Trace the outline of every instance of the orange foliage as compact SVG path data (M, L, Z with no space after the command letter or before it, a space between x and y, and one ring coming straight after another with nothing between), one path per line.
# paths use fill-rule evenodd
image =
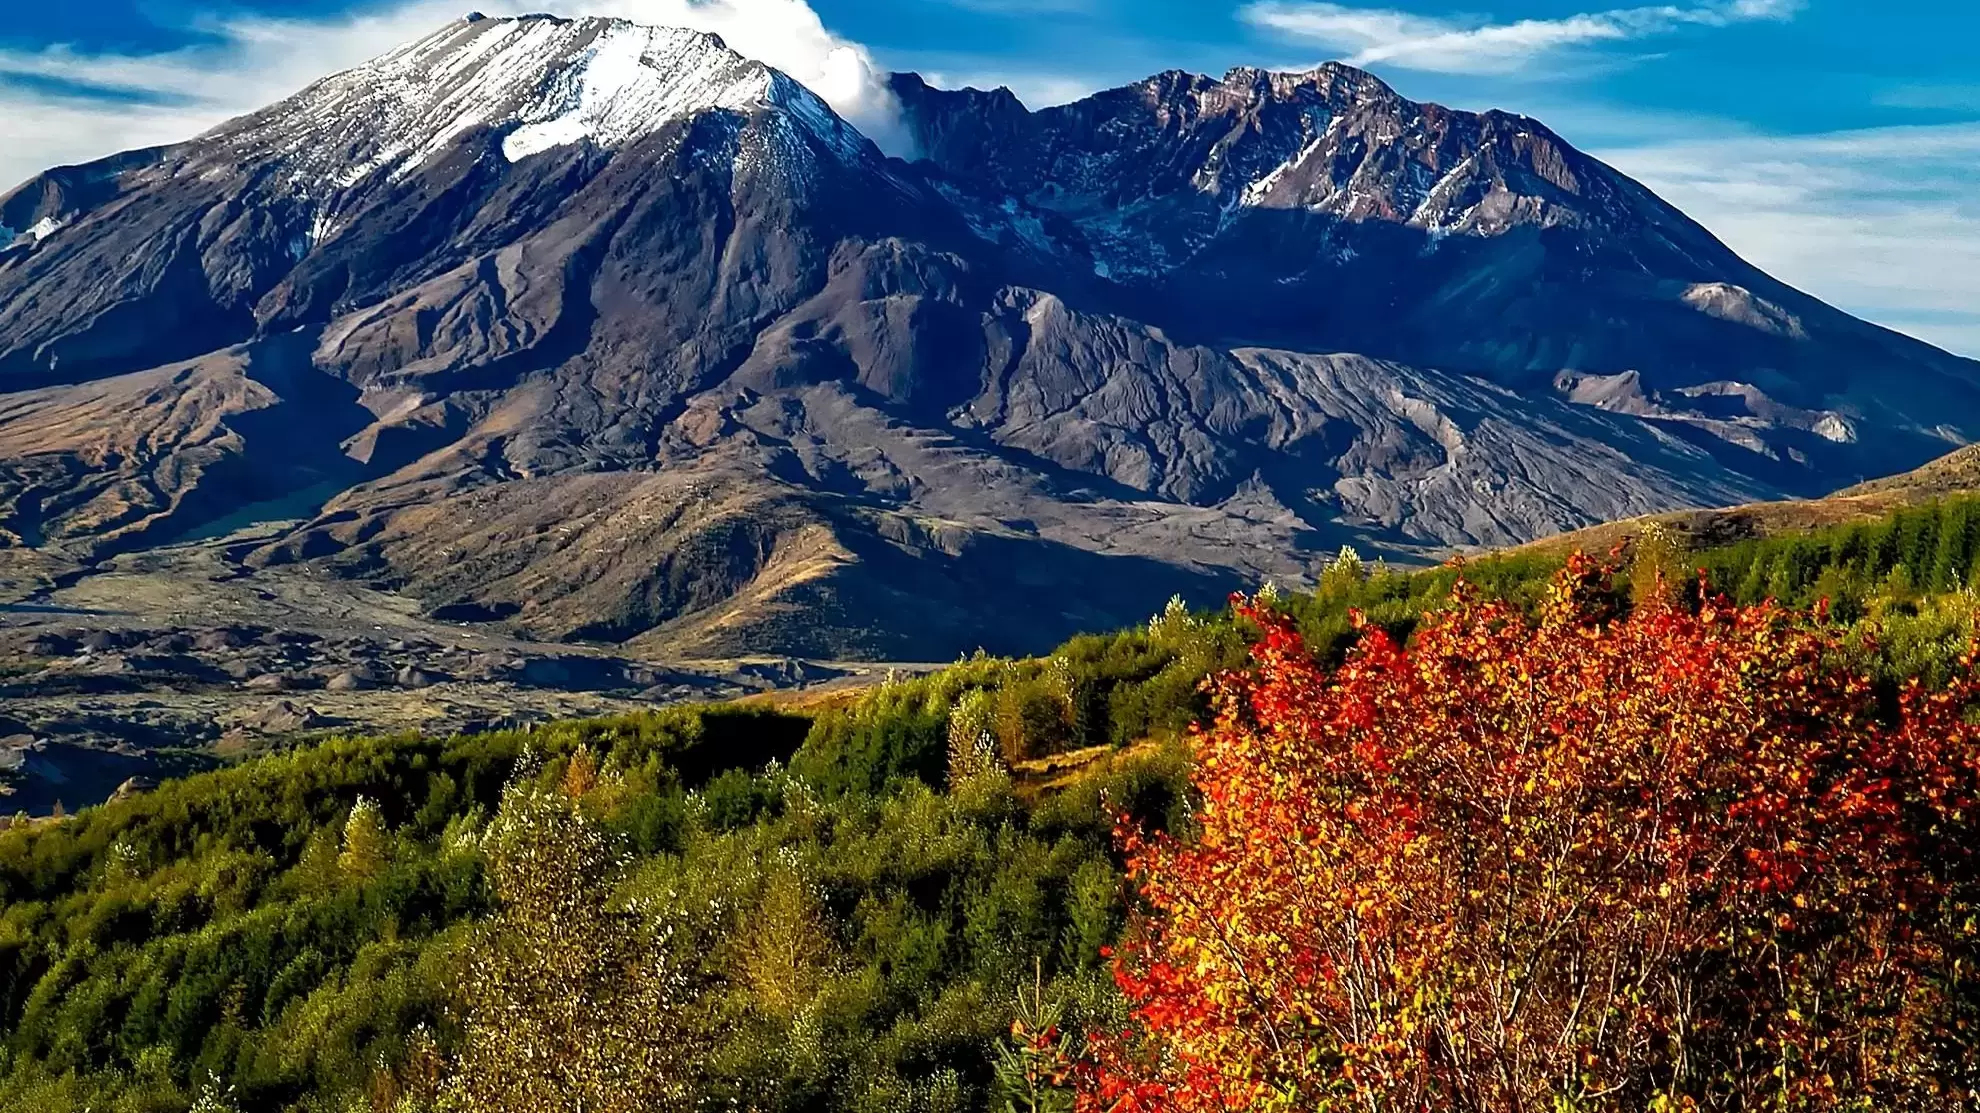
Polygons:
M1773 607L1687 609L1653 599L1626 618L1614 619L1602 569L1578 556L1561 576L1538 623L1464 589L1405 649L1372 628L1338 671L1317 666L1285 619L1251 605L1243 610L1261 629L1252 671L1219 680L1215 723L1197 733L1198 830L1189 838L1120 833L1145 909L1113 960L1131 1015L1126 1030L1095 1033L1079 1083L1082 1111L1385 1110L1964 1109L1980 1072L1974 909L1980 729L1968 722L1980 684L1879 695L1841 664L1834 630Z

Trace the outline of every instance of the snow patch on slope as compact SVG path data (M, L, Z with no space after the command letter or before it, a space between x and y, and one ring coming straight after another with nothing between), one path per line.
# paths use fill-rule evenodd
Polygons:
M712 108L743 110L769 101L773 83L770 70L759 65L736 65L716 39L692 33L616 24L602 34L581 60L561 74L544 96L521 113L524 119L546 112L558 113L550 118L524 124L504 140L503 152L512 163L549 149L589 139L604 146L616 146L650 132L658 124Z
M44 217L25 231L17 231L5 225L0 225L0 251L15 247L25 247L37 244L45 240L63 227L65 222L51 217Z

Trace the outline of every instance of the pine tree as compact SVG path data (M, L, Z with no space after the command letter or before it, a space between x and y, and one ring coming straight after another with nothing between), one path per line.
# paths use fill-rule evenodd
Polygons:
M1973 541L1973 523L1972 504L1965 499L1940 507L1941 524L1937 532L1938 539L1928 586L1932 591L1950 591L1961 586L1967 565L1971 557Z
M1147 628L1150 638L1158 641L1183 637L1198 624L1191 615L1186 602L1180 594L1173 594L1161 613L1150 618Z
M1756 603L1765 597L1771 574L1771 561L1768 555L1763 552L1752 559L1734 592L1735 597L1739 602L1749 604Z
M1929 507L1901 512L1897 519L1900 538L1898 548L1900 562L1913 571L1912 584L1917 585L1921 575L1929 576L1937 546L1937 509Z
M1334 598L1346 596L1361 586L1368 576L1367 567L1353 546L1343 545L1336 557L1330 561L1320 577L1319 594L1324 598Z
M345 825L338 865L343 874L360 882L369 880L381 873L389 862L391 839L377 802L361 795L354 805Z
M1071 1085L1074 1072L1075 1049L1072 1034L1063 1028L1065 1004L1062 998L1047 996L1040 968L1035 968L1033 982L1017 992L1016 1011L1008 1037L998 1045L993 1071L999 1113L1073 1113L1077 1096Z
M1789 604L1793 601L1796 589L1796 581L1793 556L1789 553L1783 555L1774 562L1766 583L1764 595L1784 605Z

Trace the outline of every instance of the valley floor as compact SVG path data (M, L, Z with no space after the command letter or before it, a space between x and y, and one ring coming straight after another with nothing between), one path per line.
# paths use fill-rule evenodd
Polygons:
M509 636L495 627L426 619L412 600L303 565L246 570L227 559L244 538L238 534L116 557L85 570L23 549L0 551L0 647L0 814L42 815L101 802L120 787L206 767L289 740L335 733L456 733L629 713L664 704L734 698L760 692L860 687L892 672L923 672L933 665L820 662L781 657L658 661L593 645L547 643Z

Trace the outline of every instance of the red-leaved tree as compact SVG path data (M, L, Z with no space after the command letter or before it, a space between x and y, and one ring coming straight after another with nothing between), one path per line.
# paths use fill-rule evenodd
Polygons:
M1688 609L1653 599L1622 620L1600 610L1602 570L1579 557L1561 574L1538 622L1461 589L1405 648L1370 628L1340 669L1317 666L1288 622L1265 608L1243 608L1262 629L1251 671L1219 680L1216 721L1197 735L1198 828L1184 837L1121 832L1144 908L1113 960L1130 1016L1125 1030L1094 1033L1079 1085L1083 1113L1239 1110L1502 1111L1734 1109L1969 1109L1980 1068L1974 909L1980 731L1969 719L1980 685L1883 693L1844 666L1834 630L1774 607Z

